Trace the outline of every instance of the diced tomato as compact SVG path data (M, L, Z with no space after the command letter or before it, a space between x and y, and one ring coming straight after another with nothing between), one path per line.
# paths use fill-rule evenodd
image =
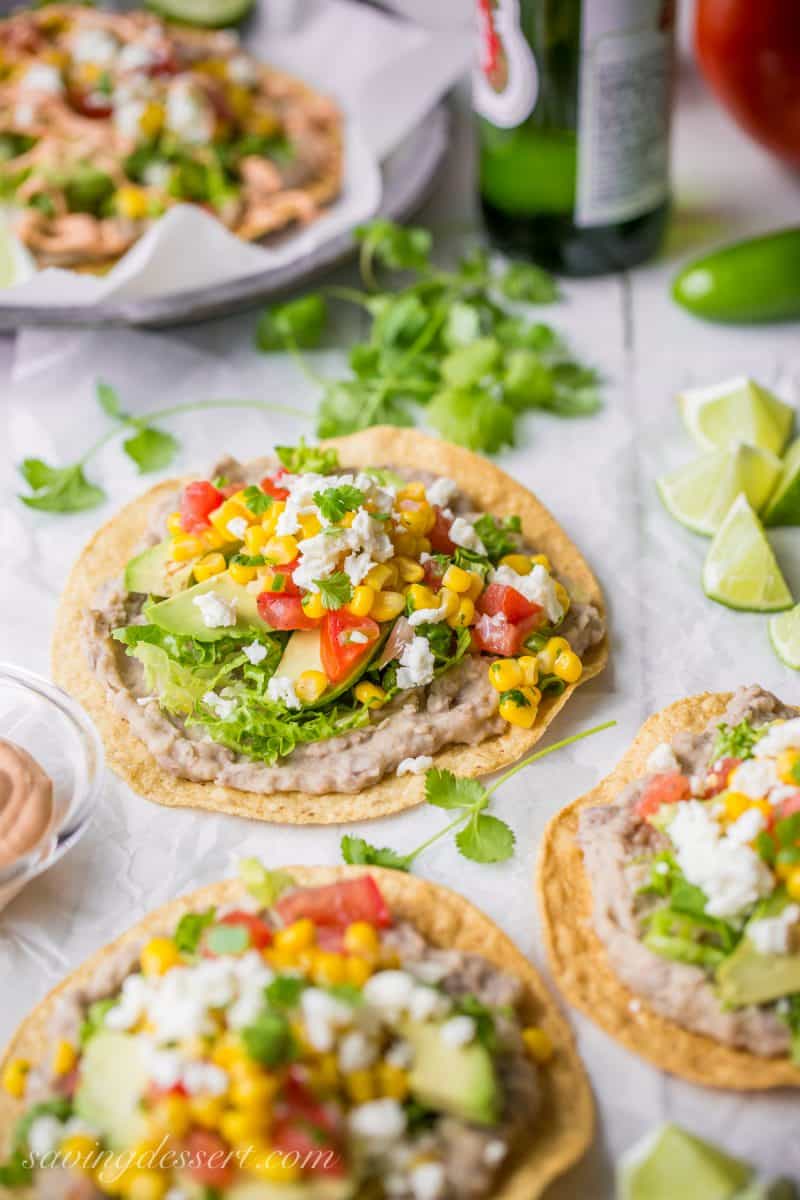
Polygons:
M219 1135L208 1130L194 1129L188 1135L185 1142L188 1175L200 1184L215 1188L223 1188L231 1183L235 1174L235 1165L232 1153Z
M306 916L320 926L332 926L342 929L357 921L364 921L381 928L387 928L392 924L391 913L373 877L367 874L354 879L349 879L321 887L295 890L281 897L275 906L277 912L286 925Z
M289 494L288 489L281 486L279 481L283 476L287 474L285 468L281 467L273 475L268 476L261 480L260 486L265 493L271 496L276 500L286 500Z
M161 52L158 58L145 69L145 73L152 77L167 77L177 74L181 69L180 63L170 49Z
M73 108L83 116L92 119L107 119L111 114L113 109L108 96L98 91L73 89L69 94L69 99Z
M272 930L267 923L255 915L240 910L236 910L219 919L219 924L244 927L249 933L251 947L261 950L272 943Z
M501 613L511 622L516 623L544 611L541 606L529 600L515 588L507 585L491 582L480 596L477 603L477 608L481 612L491 616Z
M726 789L729 777L735 768L740 765L741 759L734 757L726 757L721 759L714 765L714 769L707 775L703 785L703 793L705 797L711 797L717 795Z
M491 615L485 613L480 615L472 629L472 646L474 651L508 657L516 656L522 651L525 639L532 629L540 623L540 613L536 613L518 622L511 622L502 612Z
M673 804L685 801L691 798L691 786L688 778L677 772L671 772L653 776L646 786L642 795L636 805L635 811L640 818L645 819L655 813L663 805Z
M183 490L180 507L182 529L188 533L195 533L207 529L209 525L209 514L223 503L224 497L221 491L208 481L197 481L189 484Z
M423 563L424 578L426 585L436 593L441 589L444 573L446 568L440 562L432 558Z
M163 1087L151 1082L147 1088L147 1099L151 1105L155 1105L164 1098L172 1096L184 1097L188 1096L187 1090L183 1084L179 1083L169 1087Z
M322 619L308 617L303 609L299 595L292 595L285 592L272 592L266 591L259 594L257 601L258 611L263 620L275 630L287 631L292 630L310 630L318 627Z
M270 1132L270 1144L275 1151L284 1154L298 1154L297 1162L305 1174L324 1175L331 1178L341 1178L347 1173L343 1153L333 1142L328 1140L324 1129L312 1120L304 1116L275 1121Z
M434 506L435 523L427 535L434 553L452 555L456 553L456 546L451 540L449 534L453 520L447 517L439 506Z
M800 812L800 789L792 795L788 797L781 802L779 819L784 820Z
M344 950L344 930L340 928L331 926L321 926L317 928L316 944L319 949L334 953L342 953Z
M323 618L320 650L323 668L329 680L335 684L349 675L355 668L364 655L370 651L380 634L380 627L375 621L368 617L355 616L343 609L327 612ZM368 640L351 640L353 633L364 636Z

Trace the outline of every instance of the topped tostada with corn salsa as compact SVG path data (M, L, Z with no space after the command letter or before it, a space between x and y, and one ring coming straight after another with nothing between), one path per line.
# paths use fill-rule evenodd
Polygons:
M592 1129L592 1099L568 1030L530 965L498 929L456 894L398 873L315 868L268 873L255 859L245 862L241 880L214 885L155 914L81 968L22 1025L0 1069L0 1183L45 1197L80 1200L111 1196L133 1200L354 1200L368 1196L378 1200L530 1200L584 1151Z
M598 665L605 630L598 588L566 538L529 494L479 458L410 431L371 431L328 448L282 448L277 457L244 464L226 459L208 479L161 486L122 575L112 576L105 553L94 567L91 546L72 574L88 601L67 602L84 640L94 682L167 776L253 793L359 794L387 779L403 789L447 747L477 748L474 774L523 753L569 690ZM481 471L525 510L500 516L479 509L468 491L471 469L480 488ZM53 643L55 672L72 691L77 685L64 654L72 636L62 627ZM402 461L404 455L448 459L461 470L462 481ZM536 540L538 518L547 547L563 557L554 562ZM114 521L100 537L112 550L117 541ZM348 449L359 461L346 466L339 456ZM94 692L77 688L91 708ZM509 730L520 736L510 745L502 739ZM381 456L361 462L374 445Z
M295 222L310 222L340 191L342 170L341 117L334 104L294 78L255 61L229 32L211 32L170 25L146 12L108 12L85 6L56 4L19 12L0 22L0 197L18 210L17 233L40 265L95 269L115 262L168 208L182 201L203 206L241 238L253 241Z

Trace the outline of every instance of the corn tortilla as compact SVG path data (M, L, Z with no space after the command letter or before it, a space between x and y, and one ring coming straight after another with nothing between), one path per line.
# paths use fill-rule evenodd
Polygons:
M592 893L576 838L579 815L583 809L615 803L623 788L646 773L646 761L657 744L670 742L679 731L702 732L712 720L722 718L732 693L706 693L679 700L649 718L616 768L599 785L554 816L545 831L538 862L537 885L547 951L554 976L566 998L624 1046L666 1072L708 1087L756 1091L789 1086L800 1087L800 1069L785 1059L764 1058L688 1030L647 1008L647 1004L617 978L607 960L605 948L592 927Z
M84 618L100 585L118 576L145 536L152 508L162 503L187 480L173 479L159 484L121 510L90 541L71 572L56 618L52 657L53 678L85 706L99 728L111 767L142 796L169 807L192 807L280 823L321 824L377 818L415 806L424 799L424 775L389 776L358 794L252 793L225 786L182 779L163 770L107 698L105 689L88 666L83 645ZM337 448L342 467L390 466L415 467L453 478L478 507L500 517L519 513L525 538L549 556L555 570L566 578L578 599L592 602L603 614L604 604L599 584L569 538L535 496L493 464L468 451L410 429L377 427L323 444ZM435 755L434 764L473 778L517 761L537 743L578 685L595 676L606 663L608 650L606 637L584 655L584 672L578 684L569 685L560 696L545 695L532 730L509 726L506 732L477 745L449 747Z
M521 979L525 986L524 1021L545 1029L554 1046L553 1058L541 1071L544 1096L544 1107L534 1123L525 1153L511 1161L501 1189L492 1200L537 1200L550 1182L580 1159L592 1141L594 1112L591 1090L567 1023L535 969L511 941L491 920L454 891L399 872L372 868L368 871L376 880L394 916L410 920L433 945L479 954L498 968ZM0 1072L12 1059L23 1058L35 1065L46 1064L54 1049L48 1034L59 999L70 991L85 988L95 973L112 955L153 935L171 934L182 913L235 902L246 894L241 881L233 880L208 886L162 907L88 960L40 1002L13 1037L0 1064ZM290 867L285 869L302 885L313 886L364 873L359 867ZM24 1104L0 1092L0 1148L6 1153L12 1126L24 1110Z

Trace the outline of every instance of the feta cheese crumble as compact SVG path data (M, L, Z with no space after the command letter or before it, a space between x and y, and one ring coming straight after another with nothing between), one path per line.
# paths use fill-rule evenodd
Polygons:
M166 111L166 128L189 144L201 144L209 142L213 138L215 120L213 112L192 80L179 77L169 86L167 94Z
M693 800L680 804L667 830L675 847L677 862L689 882L701 888L708 899L706 910L708 915L725 918L735 916L772 892L773 888L772 874L756 852L745 842L731 836L739 822L724 837L718 823L703 803ZM739 829L739 838L749 830ZM755 813L763 820L763 816L755 809Z
M199 609L205 626L211 628L231 627L236 625L237 620L234 601L229 602L217 595L212 591L193 597L193 604Z
M71 53L73 61L80 64L92 64L103 67L111 66L116 59L119 49L119 43L115 37L106 30L89 28L80 31L72 42Z
M680 772L681 766L670 744L662 742L654 748L648 757L646 764L646 772L657 774L663 773Z
M762 738L755 745L754 750L756 758L769 757L776 757L784 749L800 748L800 718L795 718L791 720L773 724Z
M471 523L462 517L456 517L453 521L449 531L449 538L454 544L484 555L486 551L484 544Z
M442 1025L440 1033L441 1039L445 1044L454 1048L459 1048L469 1044L474 1040L476 1033L476 1023L472 1017L465 1015L458 1015L451 1018Z
M732 772L728 783L728 787L753 799L759 799L767 795L779 782L775 761L771 759L752 758L743 762Z
M434 608L426 608L414 610L408 617L409 624L413 627L423 624L436 623L440 623L446 619L446 610L444 606Z
M219 719L224 721L230 719L234 714L237 707L236 700L222 697L213 691L208 691L202 697L203 701L215 714Z
M791 951L790 934L795 925L800 921L800 905L790 903L781 913L775 916L752 921L747 928L747 937L761 955L785 955Z
M455 481L447 477L438 477L435 481L426 487L426 496L429 503L442 508L448 507L458 492L458 486Z
M398 688L403 690L426 685L433 680L435 663L434 657L427 638L416 636L403 649L399 662L396 678Z
M550 623L556 623L564 616L564 609L557 596L555 581L543 565L535 564L528 575L521 575L506 565L502 565L490 573L490 582L512 587L532 603L539 605L545 612Z
M268 698L273 702L283 704L290 709L300 709L301 703L297 696L292 681L286 676L275 675L269 681L267 687Z
M398 765L396 771L397 776L403 776L407 774L422 774L433 766L433 758L425 755L421 755L416 757L410 757L402 760Z
M235 538L242 540L247 532L248 523L244 517L233 517L227 524L227 530Z
M64 85L59 70L53 66L41 63L36 63L28 68L21 80L19 86L21 91L41 92L56 95L62 93L64 89Z
M252 665L257 665L264 661L268 653L267 649L261 642L255 641L249 645L242 648L242 652Z
M438 1200L443 1195L446 1181L446 1176L443 1164L436 1162L423 1162L411 1169L408 1177L413 1200Z
M350 1130L358 1137L368 1141L392 1141L401 1137L406 1128L406 1115L400 1103L393 1099L382 1099L368 1102L358 1106L351 1111L349 1118Z

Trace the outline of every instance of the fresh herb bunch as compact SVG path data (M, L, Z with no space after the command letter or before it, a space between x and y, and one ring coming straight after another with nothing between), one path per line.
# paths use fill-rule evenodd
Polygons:
M421 853L450 832L455 832L455 842L460 853L466 858L479 863L495 863L505 861L514 854L515 835L507 823L487 812L492 796L502 784L529 765L553 752L614 726L616 722L610 721L569 737L531 755L504 773L488 787L475 779L458 777L447 769L433 768L426 772L425 797L427 803L437 808L459 812L453 820L411 852L404 854L388 847L378 847L360 837L348 834L341 839L341 850L344 861L349 864L376 866L408 872Z
M432 238L429 231L379 220L358 229L362 275L369 292L331 287L326 294L362 306L371 321L368 339L350 348L350 378L325 380L310 367L299 351L319 344L325 331L329 308L324 294L314 293L264 311L256 328L256 346L267 353L281 348L295 354L308 375L321 387L316 429L320 437L340 436L377 424L412 425L416 406L425 406L424 420L448 440L491 454L513 443L518 415L530 409L542 409L564 416L588 416L600 408L598 373L574 360L553 328L519 314L518 303L550 303L559 297L553 279L539 268L522 262L496 268L485 251L478 250L460 259L454 272L439 269L431 263ZM413 282L378 291L377 270L412 272Z

